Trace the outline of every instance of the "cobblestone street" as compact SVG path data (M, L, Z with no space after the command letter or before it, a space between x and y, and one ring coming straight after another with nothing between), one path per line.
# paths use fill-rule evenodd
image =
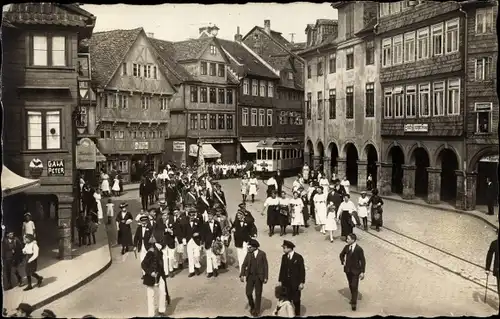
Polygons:
M306 285L302 299L304 316L333 315L358 317L375 315L426 316L490 316L498 311L498 299L496 293L489 290L487 302L483 303L484 287L460 277L434 264L395 246L391 242L400 243L406 249L424 249L421 245L384 229L378 234L380 239L356 229L360 239L359 244L364 248L367 261L366 277L360 284L360 300L357 312L352 312L348 303L349 291L338 256L344 244L338 240L332 243L312 227L308 227L297 237L285 236L297 245L296 250L304 256L306 264ZM140 280L141 273L138 261L131 252L122 257L117 246L112 248L113 264L105 273L77 291L46 306L60 316L79 317L89 313L98 317L146 316L146 291ZM450 252L455 252L459 256L483 265L486 252L495 233L485 228L477 219L440 212L434 212L408 205L386 202L385 226ZM244 285L238 281L234 248L230 253L232 266L217 278L207 279L204 274L198 277L188 278L185 270L169 281L169 289L173 303L166 312L173 317L208 316L238 316L247 315ZM261 214L265 187L261 187L257 202L248 206L256 218L261 248L267 253L270 267L269 283L263 289L263 315L271 315L276 303L273 294L277 279L283 238L278 236L268 237L264 218ZM229 213L233 216L240 199L238 180L221 181L228 200ZM136 214L139 208L137 191L131 191L115 201L127 200L131 211ZM429 260L441 258L436 251L426 254ZM484 281L485 275L483 270L479 279ZM470 249L463 249L464 241Z

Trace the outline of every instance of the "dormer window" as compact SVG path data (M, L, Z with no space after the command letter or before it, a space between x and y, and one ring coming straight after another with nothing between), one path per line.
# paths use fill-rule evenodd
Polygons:
M293 72L288 72L288 78L289 80L293 80L294 79L294 75Z
M214 45L210 45L210 54L215 55L216 55L217 51L216 52L216 47Z

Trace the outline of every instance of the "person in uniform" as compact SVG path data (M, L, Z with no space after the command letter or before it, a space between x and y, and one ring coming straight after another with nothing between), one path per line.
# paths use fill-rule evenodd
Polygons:
M165 193L165 197L169 211L173 212L174 211L178 201L179 197L179 192L175 185L175 181L174 180L170 180L167 185Z
M205 192L202 192L198 198L197 204L197 208L198 214L202 216L202 221L205 222L208 220L208 212L211 208L211 204L209 199L206 194L206 190Z
M170 304L170 297L168 293L167 278L164 269L162 251L162 245L156 241L155 237L151 236L148 243L149 247L144 259L140 264L144 274L142 278L143 283L146 287L147 295L147 299L148 317L152 317L156 316L155 299L155 286L158 286L158 315L163 316L165 313L167 304Z
M270 237L274 235L274 229L276 225L280 225L279 199L277 195L275 190L273 190L270 195L266 200L264 204L263 210L261 214L264 215L264 212L267 208L267 224L269 228L269 235Z
M245 202L238 204L238 211L241 211L245 218L245 221L248 223L252 223L252 225L255 221L255 219L251 213L251 212L246 209L246 204Z
M252 238L252 237L256 237L256 232L254 232L253 223L248 223L245 219L244 213L241 210L237 212L236 219L232 225L232 229L234 240L234 244L236 249L239 268L241 271L245 257L247 253L247 245Z
M20 239L15 236L13 231L8 231L2 242L2 255L4 270L7 280L6 290L13 289L12 278L12 271L17 279L18 286L21 287L23 283L22 278L19 272L19 267L23 259L22 246Z
M240 278L241 282L244 282L246 277L246 294L250 308L250 314L255 317L259 316L261 308L261 304L263 285L267 283L268 279L268 263L266 253L259 249L260 245L258 241L254 239L251 239L248 244L248 252L240 270ZM255 300L253 297L253 293L255 290Z
M299 254L294 251L295 245L291 242L285 239L282 245L284 253L281 260L281 264L278 277L281 286L286 287L289 300L293 302L296 316L300 316L301 298L301 291L303 290L305 283L305 269L304 258Z
M135 251L139 252L140 262L142 262L145 257L150 245L149 240L153 234L152 229L149 224L149 218L146 216L142 216L140 219L139 224L136 230L133 241Z
M117 243L122 246L122 252L121 250L122 255L126 253L129 247L133 246L132 232L131 228L131 224L133 221L133 217L131 213L127 211L128 204L123 202L120 206L121 212L117 214L116 219L116 227L118 231L118 238Z
M217 241L221 242L222 231L221 226L218 221L214 220L214 213L210 208L207 213L207 222L203 223L201 231L202 241L204 244L206 259L206 265L207 277L209 278L218 276L218 257L221 252L214 249Z
M169 212L162 215L164 225L161 237L162 238L161 243L163 247L162 251L163 257L163 261L166 275L172 278L174 275L174 267L178 268L175 257L176 249L176 239L174 231L175 227L175 217L173 211L169 211Z
M141 199L141 203L143 211L148 209L149 201L148 203L149 195L149 189L148 184L145 178L143 178L140 184L139 189L139 195Z
M188 260L189 273L188 277L193 277L196 273L196 275L200 275L200 270L201 266L200 262L201 246L200 248L202 236L201 235L202 228L201 227L202 223L197 217L197 213L195 209L191 209L188 213L189 213L189 221L186 226L185 231L185 238L182 242L186 243Z
M351 298L350 303L353 311L355 311L357 307L358 294L358 290L359 280L363 280L366 266L366 262L363 249L356 243L357 239L356 235L351 233L347 237L347 245L343 249L339 256L341 263L344 267L344 271L346 274L351 294Z

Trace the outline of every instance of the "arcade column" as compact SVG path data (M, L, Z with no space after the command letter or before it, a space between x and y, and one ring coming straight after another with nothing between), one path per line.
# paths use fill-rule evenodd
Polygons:
M477 177L477 173L475 172L469 172L471 173L466 173L466 184L465 199L466 197L465 204L465 210L474 210L476 205L476 191Z
M59 195L58 198L58 249L58 257L63 260L72 259L72 242L71 238L72 212L73 203L74 201L72 196L63 195Z
M323 159L324 173L329 181L331 180L331 158L329 157L324 157Z
M310 153L308 152L304 152L303 154L304 160L304 164L308 164L309 167L311 167L310 158Z
M441 169L428 167L427 169L428 179L428 189L427 202L430 204L438 204L440 201L441 178Z
M346 169L347 165L346 163L346 159L342 158L337 158L337 179L342 180L343 178L346 174Z
M313 166L314 170L318 170L320 167L321 161L321 157L319 156L313 156Z
M403 170L403 191L402 198L405 199L414 199L415 197L415 191L414 187L415 183L415 175L416 167L412 165L404 165L402 166Z
M461 170L455 170L456 179L457 183L456 198L455 208L463 210L465 209L466 196L465 183L465 179L464 172Z
M377 177L378 182L379 194L382 196L386 195L390 195L392 190L392 164L390 163L379 162L378 164L377 162L378 168L378 179Z

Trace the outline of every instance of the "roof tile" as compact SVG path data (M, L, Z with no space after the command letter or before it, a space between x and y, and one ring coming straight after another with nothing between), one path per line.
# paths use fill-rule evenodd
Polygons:
M175 83L179 83L179 81L191 81L194 79L189 72L181 65L174 60L177 54L173 42L171 42L154 38L149 38L150 43L151 43L163 61L166 68L167 76L171 82Z
M24 3L12 4L8 11L3 13L3 19L13 24L49 25L67 26L86 27L93 25L95 18L93 15L73 4L61 4L46 2L44 3Z
M192 39L179 42L173 42L173 48L175 51L175 55L174 59L179 62L188 60L197 59L202 52L201 52L205 47L208 43L213 41L213 37L204 37L197 39Z

